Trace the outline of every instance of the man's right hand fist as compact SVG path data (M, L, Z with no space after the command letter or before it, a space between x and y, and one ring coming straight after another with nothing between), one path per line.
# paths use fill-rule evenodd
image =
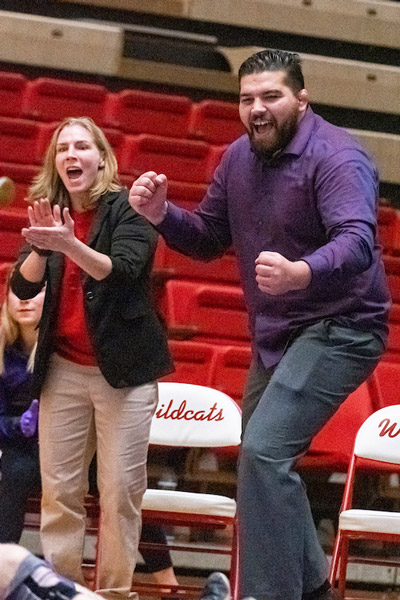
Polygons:
M154 172L150 171L141 175L133 184L130 190L129 197L129 202L133 209L151 222L152 224L157 225L162 222L166 214L167 206L167 177L163 174L158 175Z

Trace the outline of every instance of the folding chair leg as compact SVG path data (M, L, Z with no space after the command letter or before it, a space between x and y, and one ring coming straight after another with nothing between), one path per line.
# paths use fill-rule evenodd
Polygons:
M239 578L238 574L239 562L238 536L238 529L236 519L233 528L233 534L231 554L230 578L231 594L233 600L239 600Z
M332 555L332 557L329 575L329 579L330 583L333 588L336 586L336 580L338 568L343 539L340 529L337 534Z
M348 559L349 545L349 540L347 537L343 537L339 570L338 593L340 598L343 600L345 596L346 584L346 579Z

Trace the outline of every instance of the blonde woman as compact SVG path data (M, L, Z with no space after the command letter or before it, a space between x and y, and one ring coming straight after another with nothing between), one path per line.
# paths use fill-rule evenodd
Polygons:
M40 487L40 479L37 434L38 400L34 398L31 391L33 362L37 337L37 326L41 315L44 296L44 289L29 300L21 300L11 291L8 278L6 283L5 298L1 311L0 330L0 447L2 452L1 463L0 520L0 542L19 542L24 523L25 504L29 494Z
M85 526L84 497L88 488L88 467L96 450L98 485L102 510L102 532L99 562L100 594L107 598L128 598L136 559L140 525L140 506L146 486L146 463L151 420L157 401L157 378L173 370L165 333L150 300L149 279L157 236L153 228L131 208L128 202L128 190L119 186L115 156L104 134L90 118L65 119L55 131L46 154L43 166L31 189L32 205L28 209L30 226L21 232L30 246L22 253L12 281L13 290L21 298L33 297L46 281L46 293L34 369L34 393L40 396L39 441L43 493L42 500L41 537L45 557L59 573L79 583L84 583L81 567Z

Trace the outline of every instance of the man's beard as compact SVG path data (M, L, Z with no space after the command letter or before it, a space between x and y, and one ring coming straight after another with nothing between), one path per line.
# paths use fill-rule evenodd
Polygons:
M294 110L288 117L285 122L278 127L274 126L275 134L273 137L267 137L255 139L252 128L248 133L252 150L262 159L269 160L279 151L286 147L296 133L298 124L298 111Z

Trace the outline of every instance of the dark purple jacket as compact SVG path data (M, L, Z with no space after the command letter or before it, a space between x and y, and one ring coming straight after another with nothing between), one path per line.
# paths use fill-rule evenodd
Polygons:
M4 358L5 367L3 375L0 376L0 448L3 444L18 443L29 444L33 442L36 444L37 440L36 435L31 438L25 438L22 434L20 428L20 416L28 409L33 398L31 389L32 385L32 374L27 371L27 364L28 358L17 343L14 345L6 348Z

